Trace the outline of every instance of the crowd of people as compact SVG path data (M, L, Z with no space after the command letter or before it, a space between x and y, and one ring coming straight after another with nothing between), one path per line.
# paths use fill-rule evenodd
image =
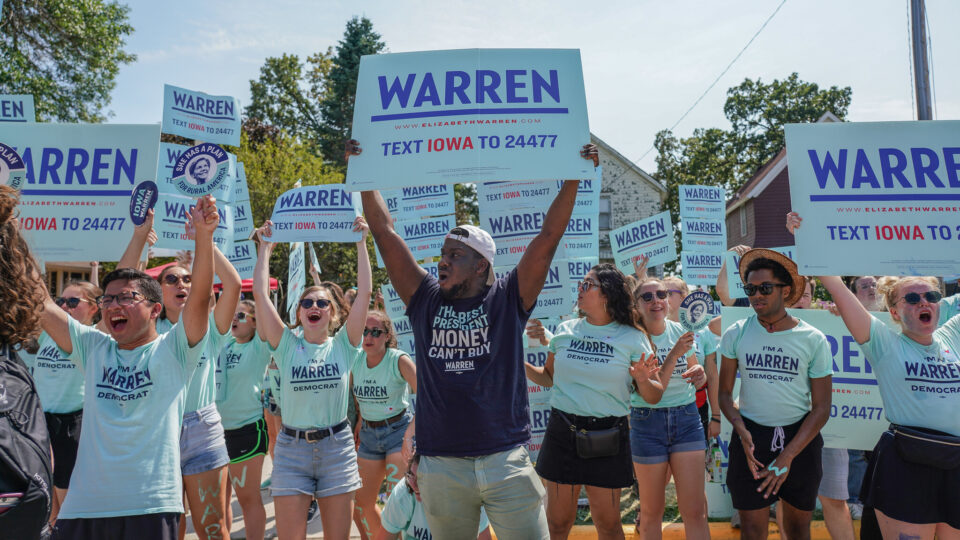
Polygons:
M716 290L723 304L751 307L753 314L722 329L719 317L697 333L677 322L681 300L691 291L680 277L648 277L644 259L629 276L610 264L596 264L578 284L577 313L550 332L529 320L576 201L577 181L565 181L518 265L498 280L493 273L496 249L491 235L472 225L458 225L446 235L436 278L423 270L396 230L381 194L363 191L355 290L315 279L299 296L294 320L285 324L268 290L272 223L260 227L251 299L242 297L240 275L212 241L220 217L213 197L198 198L186 227L195 244L190 263L170 263L154 278L137 266L145 244L151 240L152 215L137 229L115 271L70 283L53 299L16 223L17 192L0 185L0 361L27 363L42 407L53 464L49 528L56 539L172 540L185 534L184 509L203 540L230 537L232 493L240 503L247 538L263 538L267 522L260 487L270 488L279 539L304 539L312 514L321 518L325 538L348 538L353 524L365 538L491 539L567 538L584 489L599 538L622 538L620 492L636 484L639 502L637 534L660 539L668 484L672 476L686 537L710 538L703 458L724 417L733 426L726 481L744 538L766 538L771 505L776 504L784 537L807 539L818 497L833 538L854 538L847 498L856 495L865 507L862 538L960 538L960 370L960 295L944 299L938 279L923 277L802 277L791 259L775 251L738 246L739 268L723 268ZM833 359L826 335L786 308L810 308L819 282L834 301L829 307L842 320L874 370L890 425L870 454L861 489L848 490L848 470L866 455L823 447L822 429L831 415ZM414 331L416 351L399 350L392 322L374 300L367 234L373 237ZM535 468L526 449L531 434L527 381L550 388L550 417ZM549 349L544 366L523 362L525 333ZM737 271L747 299L731 300L725 274ZM587 144L580 155L597 163L597 148ZM899 331L872 315L886 309ZM787 215L787 229L801 227L801 216ZM273 461L271 478L262 478L266 455ZM346 157L361 152L359 142L349 142Z

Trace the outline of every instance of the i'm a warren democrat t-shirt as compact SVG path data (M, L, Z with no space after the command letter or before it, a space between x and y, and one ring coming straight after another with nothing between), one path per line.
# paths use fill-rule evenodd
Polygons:
M669 381L660 401L656 404L649 404L634 390L631 396L631 406L638 408L666 408L686 405L695 401L695 389L691 383L684 379L682 375L689 367L689 359L695 359L695 350L691 349L687 354L677 360ZM658 335L651 335L651 339L656 350L658 364L662 365L666 360L669 353L679 339L686 331L682 325L670 320L665 320L665 331Z
M468 299L444 300L437 279L427 274L411 299L407 311L414 332L417 363L416 437L419 453L430 456L480 456L507 450L528 443L530 435L530 417L523 357L523 330L530 313L524 308L519 294L517 272L514 268L509 274L499 279L482 294Z
M208 315L208 329L205 347L201 356L198 360L196 368L187 390L185 408L185 412L193 412L214 403L217 396L216 378L215 374L217 358L225 342L231 335L229 330L222 334L217 327L213 311Z
M767 426L787 426L800 420L811 410L810 379L832 376L832 357L829 345L823 333L801 319L795 328L769 333L757 320L754 314L746 319L737 321L724 332L718 350L723 357L736 358L741 377L740 398L740 413L756 423Z
M59 514L61 519L112 517L155 513L183 513L179 442L186 387L206 342L206 337L193 347L189 347L183 327L179 323L152 342L132 350L119 349L116 342L108 335L70 319L70 334L73 350L69 358L81 367L85 375L84 415L77 459L72 475L70 489Z
M401 356L409 356L405 351L389 346L379 364L371 368L367 366L367 355L365 351L360 352L352 370L353 378L353 395L359 407L360 416L366 421L383 421L407 410L409 406L409 392L407 384L399 369L399 360Z
M395 485L386 502L381 515L382 526L389 534L402 534L402 540L433 540L425 515L422 504L411 491L404 477ZM481 507L480 521L477 536L489 527L489 520L483 507Z
M925 346L920 344L872 317L869 340L860 346L876 374L886 417L892 423L908 426L928 428L960 436L960 317L954 317L934 332L932 344Z
M56 343L46 332L42 332L38 340L39 347L37 353L33 357L25 358L25 363L31 368L37 391L44 412L59 414L72 413L83 408L84 386L84 375L82 370L73 362L69 360L68 355L59 348Z

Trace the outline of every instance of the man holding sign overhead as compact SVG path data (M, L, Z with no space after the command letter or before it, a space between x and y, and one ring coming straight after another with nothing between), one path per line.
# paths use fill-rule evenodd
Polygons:
M516 268L498 280L493 273L495 245L488 233L471 225L456 226L445 237L437 279L422 269L392 225L392 219L379 192L362 192L363 209L394 288L406 305L414 331L418 362L417 449L424 457L417 474L425 511L432 533L439 538L464 538L475 536L483 506L499 539L547 538L548 532L542 503L543 487L531 465L525 445L530 439L529 410L522 349L523 329L545 281L547 270L571 216L576 199L578 181L566 181L547 212L541 232L533 239ZM597 163L599 159L595 146L586 145L580 155ZM361 153L357 142L347 142L347 156Z

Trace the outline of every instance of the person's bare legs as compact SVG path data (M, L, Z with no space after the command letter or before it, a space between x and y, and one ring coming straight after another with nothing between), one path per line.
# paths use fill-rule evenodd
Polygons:
M195 531L201 540L220 540L229 536L229 525L226 520L227 516L227 486L228 481L227 466L196 474L183 476L183 482Z
M274 496L275 516L278 540L302 540L306 537L307 525L307 513L313 496L302 494L294 495ZM326 535L326 524L324 523L325 537Z
M381 527L380 512L376 502L380 487L384 477L386 460L372 460L358 457L358 467L362 485L356 492L356 501L353 512L353 519L363 538L371 538Z
M317 500L323 528L323 535L325 540L349 540L355 497L355 490L347 493L319 498ZM305 508L303 516L307 514Z
M907 540L931 540L935 537L939 540L955 540L960 539L960 529L953 528L945 523L917 524L908 523L894 519L886 515L878 509L875 509L876 515L883 537L892 539Z
M738 510L741 521L741 540L764 540L768 538L769 522L769 507L767 506L756 510Z
M264 456L260 455L239 463L229 465L231 481L230 483L236 492L238 501L241 507L245 528L245 537L249 540L262 540L265 534L266 514L259 487Z
M624 540L624 536L620 513L620 502L621 488L604 488L592 486L585 486L590 506L591 515L598 533L598 540ZM574 517L577 512L574 508Z
M785 501L779 500L783 515L783 524L788 540L810 540L810 526L812 518L812 511L805 511L798 509Z
M569 534L576 520L577 504L581 485L563 484L545 480L546 496L546 516L551 540L565 540Z
M638 485L640 512L640 518L638 528L644 540L660 540L662 536L662 521L665 505L665 493L663 488L667 476L668 462L653 464L639 464L634 461L633 465Z
M823 512L824 521L830 535L833 540L855 540L855 536L853 524L848 507L845 500L836 499L820 496L819 498Z
M683 521L685 532L685 537L691 540L706 540L710 538L709 527L706 514L705 481L703 467L704 453L701 449L696 451L677 452L670 454L670 468L673 472L677 495L679 511Z
M278 434L280 431L282 421L281 417L271 414L268 409L264 409L264 417L267 425L268 437L268 453L272 461L274 458L274 451Z

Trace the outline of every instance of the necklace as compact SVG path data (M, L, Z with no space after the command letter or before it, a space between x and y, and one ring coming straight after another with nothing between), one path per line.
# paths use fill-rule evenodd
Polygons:
M769 323L758 318L757 317L758 322L759 322L765 326L768 332L773 332L773 328L775 325L789 316L789 313L785 313L783 316L775 321Z

